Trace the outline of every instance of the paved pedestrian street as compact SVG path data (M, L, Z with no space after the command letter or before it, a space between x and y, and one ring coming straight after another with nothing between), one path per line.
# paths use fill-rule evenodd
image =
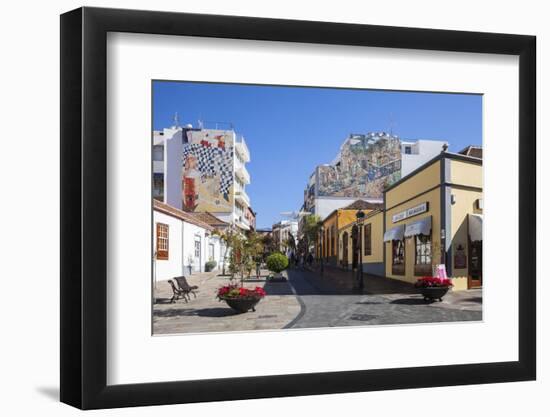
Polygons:
M229 276L216 275L220 272L194 274L187 277L190 284L199 286L196 299L191 294L191 299L187 304L182 298L171 304L172 290L165 280L157 283L156 301L153 307L153 334L164 334L263 330L284 328L300 313L301 307L290 286L287 282L278 282L274 283L266 282L267 271L262 271L261 278L246 280L245 287L249 288L262 287L266 290L267 296L262 299L255 308L256 312L250 311L243 314L237 314L224 301L218 301L216 297L217 289L221 286L229 284Z
M267 271L262 271L262 278L247 280L245 287L262 286L268 294L256 307L256 311L238 315L224 303L216 300L216 289L229 282L228 276L218 276L216 272L191 275L189 279L191 285L199 285L197 297L186 303L181 299L170 305L172 291L165 281L157 283L156 300L153 311L153 334L166 334L237 331L354 326L446 322L478 321L482 319L482 290L473 290L450 292L439 302L426 303L410 285L365 275L365 287L362 293L339 284L338 275L347 277L352 276L350 272L325 270L323 275L317 270L290 269L286 273L290 281L281 283L266 282Z
M457 321L478 321L482 319L482 301L481 290L474 290L450 292L444 297L442 302L427 303L411 288L396 289L391 281L386 289L379 282L375 283L374 293L369 294L369 280L374 281L384 280L382 278L365 276L365 291L360 294L349 289L333 288L326 282L331 277L321 277L318 272L291 270L288 275L303 305L301 315L290 327L295 328L336 327L347 326L444 322Z

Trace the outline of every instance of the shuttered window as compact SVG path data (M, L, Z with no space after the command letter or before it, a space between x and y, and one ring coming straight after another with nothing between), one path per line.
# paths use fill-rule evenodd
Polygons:
M169 225L161 223L156 224L157 248L157 260L169 260Z

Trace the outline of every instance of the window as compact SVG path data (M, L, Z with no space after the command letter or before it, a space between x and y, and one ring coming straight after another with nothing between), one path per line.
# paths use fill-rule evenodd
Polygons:
M415 275L431 275L432 271L432 260L431 241L431 237L426 235L417 235L414 237L415 241Z
M411 146L405 146L405 154L411 154L412 152Z
M364 255L368 256L372 255L372 244L371 229L371 225L370 223L364 226Z
M164 190L164 175L161 173L154 173L153 176L153 197L161 201L163 200Z
M159 260L169 260L169 225L161 223L156 224L157 247L157 251L156 258Z
M195 258L200 258L201 247L201 243L200 240L197 240L193 243L195 243Z
M210 243L209 246L209 261L214 260L214 244Z
M163 161L164 159L164 147L161 145L157 145L153 146L153 160L156 161Z
M404 269L405 245L404 240L392 240L392 274L397 275L404 275L405 270Z

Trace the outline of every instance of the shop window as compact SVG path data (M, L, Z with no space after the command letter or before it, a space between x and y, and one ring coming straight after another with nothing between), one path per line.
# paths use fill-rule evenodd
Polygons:
M431 237L426 235L414 235L415 243L415 275L419 276L430 275L432 274L432 260L431 241Z
M169 225L161 223L157 223L156 226L157 248L157 253L156 258L159 260L169 260Z
M405 269L405 240L392 240L392 274L397 275L404 275Z
M368 256L372 255L372 242L371 229L371 225L370 223L364 226L364 256Z

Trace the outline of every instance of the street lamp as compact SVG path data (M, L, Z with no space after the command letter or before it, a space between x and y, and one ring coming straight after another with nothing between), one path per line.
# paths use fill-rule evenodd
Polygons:
M358 232L357 234L359 242L358 248L359 250L359 257L358 280L359 290L362 291L364 287L362 254L363 252L363 223L365 214L362 210L358 210L356 214L356 223L358 228Z
M324 273L324 266L323 255L324 255L323 251L324 233L324 228L322 224L319 229L320 233L320 255L321 265L320 263L321 270L321 274L323 277Z

